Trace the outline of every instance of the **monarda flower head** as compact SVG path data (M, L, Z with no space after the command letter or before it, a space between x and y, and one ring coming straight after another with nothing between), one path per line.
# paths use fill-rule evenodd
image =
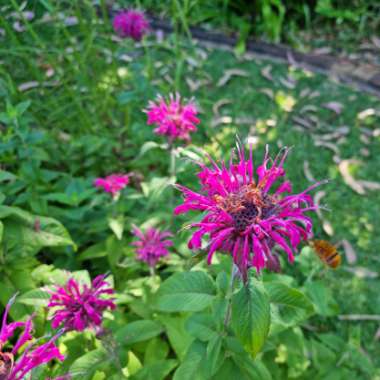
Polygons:
M173 245L172 241L167 239L173 235L169 232L165 231L161 233L159 230L152 227L147 229L144 234L137 226L133 226L133 234L139 239L131 244L136 247L137 259L143 261L149 265L149 267L154 268L161 257L167 256L169 252L167 248Z
M144 35L148 32L149 28L149 24L143 12L136 10L130 9L132 10L125 10L118 13L114 18L113 23L113 27L115 31L120 37L125 38L131 38L136 41L140 41Z
M35 368L54 359L62 361L65 358L60 354L59 349L55 346L55 342L60 334L58 334L45 343L41 344L33 343L33 337L32 333L33 327L32 316L25 322L13 322L8 324L7 320L10 308L16 298L12 298L7 305L3 316L0 334L0 379L9 380L22 380L26 378L25 376ZM23 329L15 343L12 345L8 342L15 334L16 329ZM9 350L3 348L9 344ZM23 348L22 354L18 352Z
M250 267L255 267L258 272L265 267L272 268L279 265L277 257L273 252L273 247L278 247L286 253L289 261L293 263L294 255L301 240L308 240L312 234L312 220L304 213L316 210L309 192L319 184L317 183L298 194L289 194L292 190L292 184L288 181L284 181L273 190L276 181L283 178L285 174L283 166L289 149L283 149L273 161L269 156L267 150L262 164L257 168L255 173L251 146L247 160L243 148L238 145L238 162L234 163L232 158L228 166L223 162L218 164L211 159L211 169L200 163L201 170L198 175L201 185L201 189L199 193L178 185L184 196L184 203L175 209L175 214L185 213L191 210L204 212L203 218L200 222L191 224L196 230L188 244L190 249L197 249L201 248L204 235L209 235L208 256L208 263L210 263L214 254L217 250L230 253L245 282L247 281L247 272Z
M99 178L95 179L94 184L94 186L99 188L103 188L104 191L111 194L114 199L118 198L120 194L120 191L126 187L129 183L129 176L125 174L112 174L104 178Z
M88 328L92 328L97 331L102 324L103 312L107 309L113 310L116 306L112 299L104 299L103 296L113 294L114 290L105 279L106 275L98 275L92 282L91 286L81 285L71 277L63 287L56 286L55 291L49 291L51 296L48 307L53 309L52 326L54 328L61 326L66 330L71 330L82 331Z
M200 121L196 116L198 111L193 101L183 102L179 94L174 95L170 94L168 103L163 97L159 96L158 97L156 102L149 102L148 107L145 111L148 117L147 123L150 125L154 124L157 126L154 131L157 135L163 135L167 137L170 143L177 139L184 140L188 142L190 141L190 133L195 132Z

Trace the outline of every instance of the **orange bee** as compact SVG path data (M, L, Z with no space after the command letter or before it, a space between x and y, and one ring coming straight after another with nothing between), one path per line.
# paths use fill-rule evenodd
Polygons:
M331 268L336 269L341 263L341 256L334 245L324 240L313 240L309 243L322 262Z

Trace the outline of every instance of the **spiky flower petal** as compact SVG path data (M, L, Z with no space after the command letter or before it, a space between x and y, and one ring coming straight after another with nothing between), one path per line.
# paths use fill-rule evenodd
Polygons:
M115 31L120 37L125 38L131 38L136 41L140 41L144 35L148 32L149 28L149 24L143 12L137 10L132 9L119 12L114 18L113 23L113 27Z
M110 295L114 293L113 289L105 279L106 275L98 275L92 282L91 286L84 285L80 285L74 278L70 278L63 287L56 286L55 291L50 291L51 295L50 301L47 307L53 308L52 327L55 328L63 326L65 330L71 330L82 331L88 328L92 328L96 329L102 325L102 319L103 312L107 309L113 310L116 306L112 299L104 299L103 295Z
M113 198L117 198L120 193L121 190L126 187L129 183L129 176L125 174L112 174L104 178L99 178L95 179L94 184L95 187L102 188L106 192L111 193L111 194Z
M136 247L137 259L146 263L151 267L155 267L160 258L169 255L168 247L172 246L173 244L171 240L166 240L173 235L168 231L160 232L159 230L152 227L147 229L144 234L137 226L133 226L133 234L139 239L131 244Z
M289 194L292 190L292 185L290 181L284 181L273 190L276 181L283 178L286 174L283 166L288 153L288 149L283 149L273 161L269 156L267 150L262 164L257 168L255 173L251 146L248 159L242 148L238 144L238 162L234 163L232 158L228 166L223 162L218 164L211 159L211 168L200 163L201 170L198 175L201 186L201 192L195 192L183 186L178 185L184 196L184 203L175 209L175 214L187 213L192 210L203 212L204 216L200 222L191 224L196 230L188 244L190 249L199 249L202 245L202 240L205 235L209 235L208 254L208 263L211 263L212 258L216 251L227 252L232 255L234 262L239 269L244 281L247 281L247 272L250 267L255 267L258 272L266 267L278 269L279 262L274 250L275 246L285 252L290 262L294 261L294 255L300 242L309 239L312 235L312 220L305 213L316 210L309 192L319 184L315 184L298 194Z
M159 135L163 135L167 137L170 143L177 139L184 140L188 142L190 141L190 133L195 132L200 121L197 117L198 110L193 101L190 101L186 103L182 100L178 92L176 95L170 94L168 103L162 96L159 95L156 102L149 102L146 112L148 117L147 121L148 125L156 124L154 132Z

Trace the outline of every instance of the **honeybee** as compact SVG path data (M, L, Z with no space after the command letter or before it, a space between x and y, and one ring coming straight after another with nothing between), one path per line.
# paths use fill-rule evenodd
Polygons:
M311 246L322 262L331 268L336 269L341 263L341 256L334 245L325 240L313 240L309 242Z

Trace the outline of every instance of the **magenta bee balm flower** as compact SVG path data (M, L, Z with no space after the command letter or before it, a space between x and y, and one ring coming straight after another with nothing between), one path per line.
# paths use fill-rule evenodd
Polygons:
M99 178L95 179L94 184L95 187L103 188L105 192L111 193L113 198L117 198L119 195L121 190L127 186L129 182L129 176L124 174L113 174L103 178Z
M48 307L53 308L52 327L55 328L63 326L65 330L71 330L82 331L88 328L92 328L96 329L102 325L102 314L107 309L113 310L116 306L112 299L104 299L103 296L113 294L114 290L110 287L109 283L105 281L105 275L98 275L92 282L91 286L83 285L79 285L77 281L72 278L62 287L56 287L55 291L50 292L51 296Z
M173 235L169 232L160 232L159 230L152 227L147 229L148 230L144 233L137 227L133 225L133 234L140 239L132 243L136 248L137 258L142 261L146 262L151 268L155 267L155 266L161 257L167 256L169 252L167 248L173 245L172 241L166 239Z
M239 162L235 163L231 160L228 166L223 162L217 164L210 158L212 164L211 169L200 163L201 170L198 175L201 185L201 192L195 192L183 186L178 186L184 196L184 203L175 209L175 214L187 213L192 210L204 212L204 217L200 222L191 224L196 230L188 244L190 249L200 249L204 235L209 235L208 256L208 263L210 263L214 254L217 250L231 254L245 283L247 279L247 272L250 267L255 267L258 272L265 267L269 268L278 265L277 256L272 252L275 246L286 253L290 262L294 261L294 255L301 240L308 240L312 234L312 220L304 213L316 210L309 192L319 184L313 185L300 193L284 195L291 192L292 184L288 181L284 181L273 190L276 181L283 178L285 174L283 165L289 150L283 149L273 161L269 156L267 150L262 165L257 168L255 176L251 146L248 160L242 148L238 145L238 156Z
M65 359L54 344L60 335L59 333L47 342L43 344L37 344L32 342L33 338L32 332L33 328L32 316L25 322L17 322L7 323L8 314L11 306L15 299L14 296L7 305L3 316L0 334L0 379L13 380L21 380L35 368L52 360L56 359L61 361ZM15 330L19 328L23 330L14 344L11 345L9 341L15 335ZM5 351L3 349L8 342L10 346L9 350ZM20 355L18 351L23 350Z
M200 121L197 117L198 110L193 102L183 103L179 94L174 95L170 93L169 102L166 102L160 95L156 102L149 102L146 112L148 117L147 123L150 125L154 124L157 126L154 131L157 135L165 135L171 144L176 138L190 142L190 133L195 132Z
M113 27L115 31L120 37L125 38L131 38L139 42L149 29L149 24L143 12L136 10L126 10L122 11L115 16L113 22Z

